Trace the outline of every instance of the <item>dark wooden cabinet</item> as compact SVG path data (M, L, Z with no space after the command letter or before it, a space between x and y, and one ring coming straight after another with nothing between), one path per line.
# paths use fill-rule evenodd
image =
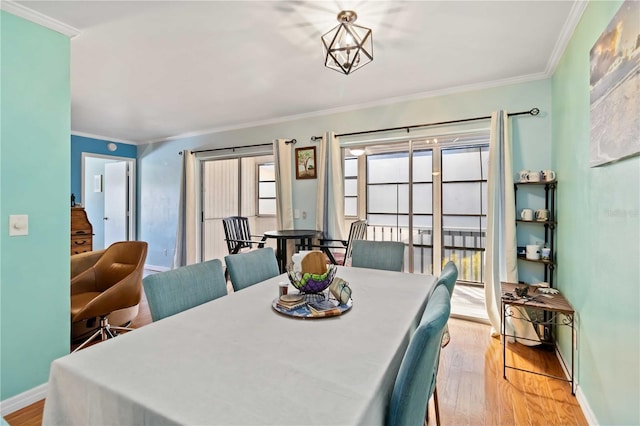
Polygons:
M71 255L92 251L92 243L93 231L91 223L89 222L84 208L80 207L71 207L71 237L70 241L71 245L70 250Z

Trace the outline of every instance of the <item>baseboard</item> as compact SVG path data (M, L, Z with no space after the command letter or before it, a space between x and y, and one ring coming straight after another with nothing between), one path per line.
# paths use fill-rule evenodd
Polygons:
M575 396L589 425L595 426L600 425L593 411L590 406L588 401L576 379L574 376L574 381L576 381L576 385ZM557 356L561 366L567 379L570 377L570 373L565 365L568 365L564 357L556 344L555 349L556 356Z
M0 413L3 417L5 416L46 398L47 390L47 383L43 384L7 399L0 402Z
M598 426L599 423L595 415L590 406L586 397L582 391L580 386L578 386L576 392L576 398L584 414L588 424L594 426Z
M155 265L145 264L144 269L146 269L158 272L163 272L168 271L172 268L168 267L160 266Z

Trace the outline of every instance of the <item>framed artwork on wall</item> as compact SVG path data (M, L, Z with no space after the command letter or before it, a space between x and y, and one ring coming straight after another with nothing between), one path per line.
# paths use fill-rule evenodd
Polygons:
M591 121L590 138L590 166L594 167L620 160L640 153L640 127L637 122L640 111L640 28L637 23L640 15L640 1L626 0L590 51L590 117Z
M299 148L295 148L296 166L296 179L314 179L317 177L316 168L316 148L314 145L313 147Z

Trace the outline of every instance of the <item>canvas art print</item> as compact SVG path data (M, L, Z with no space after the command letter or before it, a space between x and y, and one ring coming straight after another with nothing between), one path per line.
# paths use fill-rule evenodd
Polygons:
M640 153L640 126L638 122L640 114L640 1L627 0L621 6L619 10L590 51L590 116L591 120L590 139L590 166L594 167L625 158Z

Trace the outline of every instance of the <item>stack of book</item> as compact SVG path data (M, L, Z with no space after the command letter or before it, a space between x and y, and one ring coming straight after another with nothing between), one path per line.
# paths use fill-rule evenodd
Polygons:
M341 311L336 305L331 302L327 300L316 302L309 302L308 306L311 313L313 317L331 316L340 315Z
M279 308L289 311L295 310L306 305L306 302L303 295L282 295L276 303Z

